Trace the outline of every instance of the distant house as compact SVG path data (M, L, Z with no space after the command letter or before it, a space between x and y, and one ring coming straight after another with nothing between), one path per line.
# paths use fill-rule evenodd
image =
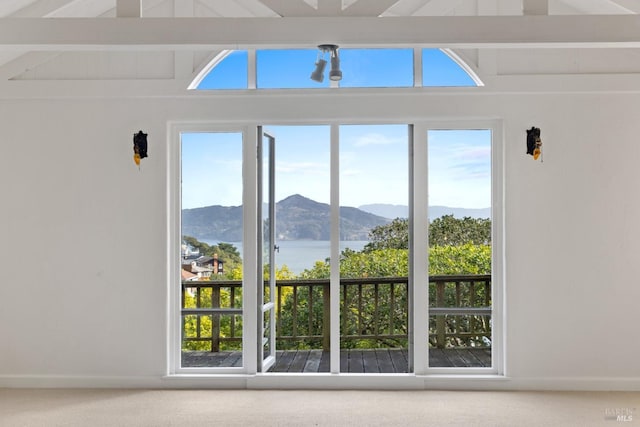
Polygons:
M197 281L199 277L195 274L182 268L181 271L181 280L184 282L193 281Z
M186 259L196 259L201 256L199 249L196 249L183 242L181 246L181 255L183 260Z
M209 267L204 267L198 266L196 260L183 260L182 269L186 271L196 275L198 280L204 279L208 279L213 273L213 269Z
M184 256L182 260L182 269L193 274L197 275L198 279L204 279L208 278L213 274L224 274L224 265L223 261L219 260L217 254L214 254L213 257L205 256L200 256L196 258L193 258L189 256Z
M223 269L224 262L218 259L218 255L214 253L213 257L205 256L198 257L195 261L197 266L204 267L212 269L214 274L224 274L224 267Z

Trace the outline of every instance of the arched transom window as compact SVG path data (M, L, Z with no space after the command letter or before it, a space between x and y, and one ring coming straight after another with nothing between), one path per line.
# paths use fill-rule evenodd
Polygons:
M310 79L311 75L319 58L319 51L314 49L265 49L250 52L246 50L234 50L224 51L219 54L202 69L191 85L190 89L210 90L239 89L306 89L336 87L354 88L431 87L471 87L482 86L482 82L472 67L451 51L446 49L380 48L339 48L339 54L342 79L333 83L327 76L320 82ZM255 64L254 70L250 64Z

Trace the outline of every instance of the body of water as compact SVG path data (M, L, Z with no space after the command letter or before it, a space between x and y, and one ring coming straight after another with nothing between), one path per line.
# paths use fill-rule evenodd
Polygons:
M330 256L330 241L301 240L293 240L291 241L278 241L277 243L279 250L276 254L276 265L279 267L286 265L293 273L298 274L304 270L312 268L316 261L323 261ZM340 241L340 248L341 251L347 248L357 251L362 250L369 241ZM241 242L228 242L237 247L241 254L243 246ZM220 243L217 241L200 240L210 245Z

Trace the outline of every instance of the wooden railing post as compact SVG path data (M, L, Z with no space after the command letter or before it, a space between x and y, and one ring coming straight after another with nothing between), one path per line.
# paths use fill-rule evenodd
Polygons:
M293 295L292 314L292 335L295 339L297 336L298 308L298 285L293 285L293 290L292 297Z
M446 332L445 330L446 324L444 315L436 315L436 348L445 348L445 343ZM440 281L436 283L436 307L445 307L445 283Z
M235 308L235 288L231 286L230 291L230 308ZM236 322L235 316L231 316L230 323L230 337L235 337L235 320Z
M323 307L322 330L322 347L323 351L330 351L330 290L330 286L328 283L322 285L323 293Z
M470 297L470 307L475 307L476 305L475 296L476 298L476 293L475 282L471 280L469 289ZM476 316L470 316L469 323L469 328L470 332L475 332L476 330Z
M211 347L212 352L220 352L220 314L213 314L212 317ZM212 308L220 308L220 287L212 286L212 294L211 296Z

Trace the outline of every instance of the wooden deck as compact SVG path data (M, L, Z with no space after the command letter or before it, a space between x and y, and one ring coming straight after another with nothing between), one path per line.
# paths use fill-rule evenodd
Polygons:
M408 373L407 349L371 349L369 350L340 350L340 371L348 373ZM321 350L292 350L290 351L277 351L276 363L268 372L311 373L326 372L330 371L329 353ZM491 367L491 350L487 348L449 349L441 349L431 348L429 352L429 367ZM182 367L242 367L242 352L183 352L182 357Z

